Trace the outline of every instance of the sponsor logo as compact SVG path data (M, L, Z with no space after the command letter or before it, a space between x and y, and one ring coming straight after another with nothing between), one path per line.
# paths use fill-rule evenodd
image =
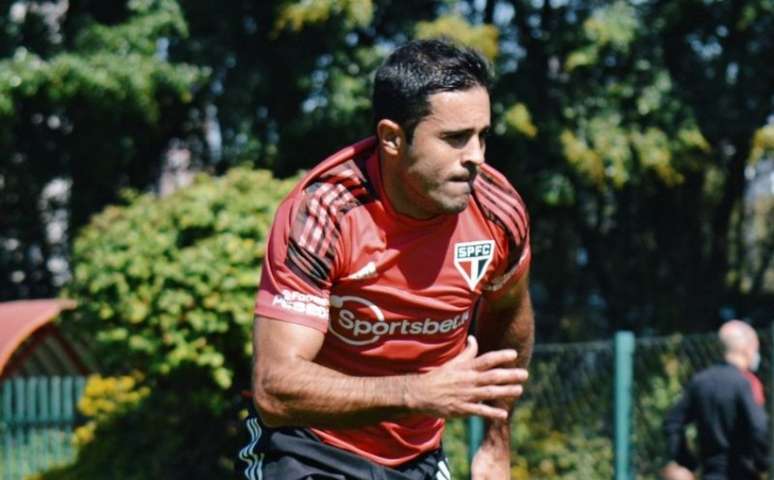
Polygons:
M331 320L329 327L329 332L347 344L358 346L372 344L384 336L406 335L419 336L427 336L447 333L466 325L470 315L467 311L450 318L438 320L427 318L423 320L408 319L392 320L386 320L380 308L372 302L364 298L353 296L331 296L330 303L331 307L339 310Z
M297 313L316 317L327 320L329 315L328 301L324 298L313 295L288 290L284 290L279 294L275 295L272 302L272 305Z
M466 281L470 289L474 290L479 281L482 279L493 257L494 247L494 240L484 240L482 241L466 242L456 243L454 247L454 265Z

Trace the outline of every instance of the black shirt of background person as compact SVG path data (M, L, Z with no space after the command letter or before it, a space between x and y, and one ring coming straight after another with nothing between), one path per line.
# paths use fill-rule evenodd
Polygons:
M749 381L737 367L724 363L706 369L695 375L685 390L682 398L667 414L664 425L668 440L669 453L672 459L693 470L697 461L687 447L685 439L685 427L693 422L696 426L698 435L698 454L704 480L735 480L758 479L760 474L768 468L768 440L766 415L762 407L756 404Z

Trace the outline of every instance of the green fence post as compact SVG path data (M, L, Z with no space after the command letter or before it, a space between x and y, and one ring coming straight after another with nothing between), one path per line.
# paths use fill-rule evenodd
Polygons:
M635 345L633 332L624 331L615 333L614 342L614 350L615 360L614 371L615 375L614 396L614 444L615 480L628 480L632 479L630 460L630 443L631 421L633 362L633 356Z
M26 460L19 455L27 448L28 442L26 416L26 384L22 378L16 377L13 379L14 385L15 406L14 419L15 426L14 439L14 455L13 466L11 469L12 474L21 477L26 473Z
M771 323L769 329L769 364L770 386L774 387L774 323ZM768 394L769 406L769 418L774 418L774 395ZM770 458L774 458L774 428L770 428L769 432L771 437L770 446ZM774 480L774 468L770 468L768 475L769 480Z
M50 415L52 427L56 429L56 434L55 444L53 448L53 454L59 463L66 459L65 450L66 436L63 432L64 420L62 409L62 381L60 376L53 376L51 381Z
M37 420L38 420L36 403L37 377L25 377L26 387L26 420L27 442L26 446L28 455L25 455L25 474L30 474L34 472L37 463L40 456L37 443L38 435Z
M4 425L4 429L2 433L3 439L3 452L2 459L3 471L7 473L3 478L5 478L10 475L13 458L12 449L13 451L13 424L14 420L13 411L13 385L11 381L7 380L2 385L2 392L3 396L2 405L2 421Z
M472 461L475 454L481 445L483 438L485 428L483 419L480 417L472 416L467 419L468 460L468 464L472 466Z

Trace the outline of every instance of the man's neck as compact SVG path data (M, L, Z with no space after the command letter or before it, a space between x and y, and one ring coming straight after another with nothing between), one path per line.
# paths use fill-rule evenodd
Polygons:
M379 151L379 165L384 191L388 201L394 211L402 215L418 220L427 220L433 217L423 211L408 198L404 188L401 184L401 180L394 169L386 164L387 160L381 151Z
M735 353L727 353L724 358L726 362L730 364L735 366L741 370L747 370L748 368L747 362L743 355Z

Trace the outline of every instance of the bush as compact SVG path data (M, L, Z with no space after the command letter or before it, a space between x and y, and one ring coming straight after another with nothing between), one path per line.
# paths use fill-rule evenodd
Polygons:
M613 450L610 438L591 432L579 423L572 425L563 425L557 428L551 418L551 412L540 408L532 402L525 402L517 407L512 424L512 440L513 444L511 478L515 480L538 479L558 479L575 480L613 477Z
M511 455L512 468L510 478L514 480L538 479L553 480L559 479L574 480L605 478L613 478L613 448L609 438L589 431L578 424L572 425L564 425L561 430L557 429L551 417L550 409L540 408L532 401L520 401L515 410L511 425L512 450ZM454 478L468 478L470 471L465 423L465 419L454 419L447 422L447 427L443 437L444 450L447 455Z
M77 448L82 448L95 440L96 427L107 423L113 419L134 410L150 392L149 386L138 387L143 377L138 373L119 377L103 377L99 375L91 375L86 384L82 398L78 401L78 412L89 420L74 431L74 442Z
M123 375L140 371L129 390L145 393L135 396L110 415L96 407L91 413L89 432L81 430L83 436L94 435L94 441L86 441L74 465L49 473L45 479L226 478L238 449L238 415L245 407L238 390L249 387L252 313L266 238L277 202L291 189L298 179L276 180L267 172L237 168L218 179L200 175L192 185L168 197L126 194L127 206L110 207L95 217L76 239L73 256L74 275L64 294L78 301L78 309L64 320L64 326L81 337L94 338L93 347L104 374ZM110 405L117 388L105 388L102 397L89 395L91 405Z

